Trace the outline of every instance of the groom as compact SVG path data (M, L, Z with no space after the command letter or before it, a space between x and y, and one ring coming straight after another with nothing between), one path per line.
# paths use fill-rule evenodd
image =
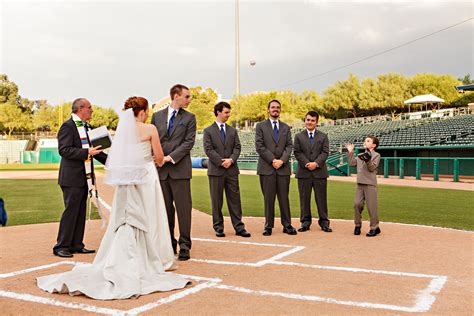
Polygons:
M180 248L178 260L186 260L190 259L191 240L190 234L191 228L191 213L192 205L190 184L190 180L192 176L192 166L190 153L195 141L196 127L196 120L195 115L185 110L191 101L189 89L185 86L180 84L175 84L170 90L171 104L167 107L153 114L151 124L155 125L158 130L164 154L164 165L160 168L158 168L160 181L164 197L173 249L176 255L178 243ZM177 213L180 236L178 242L176 239L174 235L175 219L175 212Z

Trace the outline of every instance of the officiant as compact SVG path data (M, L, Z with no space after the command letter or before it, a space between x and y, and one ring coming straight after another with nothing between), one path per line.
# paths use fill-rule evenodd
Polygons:
M83 241L85 226L87 198L95 183L93 158L104 164L107 158L106 154L102 152L101 146L92 147L88 134L90 127L87 122L91 119L93 111L91 104L86 98L78 98L72 104L72 111L71 118L63 123L58 133L58 148L61 158L58 182L63 193L64 204L65 208L60 221L59 229L57 239L57 243L53 248L53 254L60 257L68 258L73 257L73 253L94 253L95 250L86 249Z

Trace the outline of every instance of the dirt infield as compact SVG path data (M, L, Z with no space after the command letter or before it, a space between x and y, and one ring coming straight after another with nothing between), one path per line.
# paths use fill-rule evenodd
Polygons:
M190 261L180 262L177 273L187 275L193 280L193 284L185 289L166 293L156 293L135 299L119 301L96 301L88 298L46 293L36 287L35 277L68 270L77 262L92 262L94 255L77 255L71 260L63 260L52 255L52 249L56 236L58 223L8 227L0 229L0 307L3 315L100 314L271 314L389 314L412 313L469 315L474 313L472 299L474 295L473 247L474 233L448 229L386 223L381 223L382 234L375 238L352 235L353 225L350 221L332 220L333 234L321 232L315 221L310 231L293 236L283 234L278 224L270 237L262 236L263 218L244 218L245 223L253 237L245 239L237 236L231 230L230 220L226 218L226 238L218 238L213 234L211 217L194 209L192 230L193 244ZM103 234L99 221L90 221L86 227L85 243L87 247L97 249ZM112 189L102 186L101 192L106 203L111 204ZM297 219L293 218L293 225L299 227ZM364 222L364 230L369 226Z

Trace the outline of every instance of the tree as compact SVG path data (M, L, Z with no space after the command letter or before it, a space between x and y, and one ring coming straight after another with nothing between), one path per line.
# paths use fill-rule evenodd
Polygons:
M334 113L338 117L346 117L348 112L349 113L356 117L358 113L360 98L361 87L358 79L354 74L350 74L348 79L344 81L339 81L334 85L326 89L323 96L323 104L325 111Z
M457 78L459 79L457 80L462 82L462 84L466 85L474 83L474 80L471 80L470 74L469 73L465 75L464 78Z
M216 119L213 112L214 106L217 102L218 97L215 91L210 88L204 90L199 86L190 89L191 101L189 105L189 111L196 115L197 125L197 129L199 130L203 129L211 124Z
M8 102L15 103L18 97L18 86L13 82L9 80L7 75L3 74L0 74L0 104Z
M424 73L419 73L421 74L417 74L409 80L408 89L408 97L412 97L417 95L428 94L433 94L445 100L445 105L453 102L459 98L459 95L453 87L459 85L459 81L450 75L440 75Z
M109 129L111 129L115 130L117 126L118 122L118 116L116 112L112 109L110 108L104 108L96 106L93 106L93 110L94 109L90 123L93 127L105 126Z
M29 131L31 128L31 117L28 112L24 111L15 104L15 103L9 102L0 104L0 122L3 127L6 131L9 137L13 131Z

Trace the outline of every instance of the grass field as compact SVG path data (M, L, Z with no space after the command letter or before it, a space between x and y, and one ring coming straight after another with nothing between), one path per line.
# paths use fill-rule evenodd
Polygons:
M419 188L379 185L379 216L381 221L385 221L447 227L468 230L474 230L474 195L469 191ZM8 226L59 221L63 208L62 192L57 184L57 180L0 180L0 195L5 201L9 217ZM355 192L355 184L336 181L329 181L328 188L328 196L329 216L333 219L353 219L353 200ZM240 183L244 216L263 216L263 200L258 177L250 175L240 175ZM192 183L193 207L209 214L211 213L208 179L204 172L194 172ZM291 179L290 196L291 210L293 218L299 218L299 201L296 179ZM313 201L312 213L317 217L317 212ZM92 218L98 218L98 214L93 210ZM364 219L368 213L364 210ZM226 205L223 212L227 214Z
M384 221L445 227L469 230L474 230L474 194L469 191L420 188L380 185L378 189L379 197L379 220ZM353 204L356 184L336 181L328 181L328 206L330 219L353 219ZM242 201L243 216L263 216L263 200L258 177L250 175L240 175L240 185ZM193 207L211 215L211 204L209 196L209 186L207 176L203 174L194 174L192 184ZM299 198L296 178L292 178L290 188L290 200L292 218L299 218ZM316 205L313 200L312 209L313 216L317 217ZM365 209L362 216L367 219L367 213ZM228 216L226 205L223 212ZM276 207L278 213L278 202ZM277 218L276 223L280 222Z
M7 226L30 224L40 223L55 222L60 220L64 207L61 188L58 185L56 179L52 180L2 180L0 182L0 197L4 199L8 218ZM99 218L97 210L93 204L91 218L95 219Z
M0 172L3 171L34 171L55 170L59 170L59 164L0 164ZM94 167L96 169L103 169L104 167L103 165L99 164L95 164Z

